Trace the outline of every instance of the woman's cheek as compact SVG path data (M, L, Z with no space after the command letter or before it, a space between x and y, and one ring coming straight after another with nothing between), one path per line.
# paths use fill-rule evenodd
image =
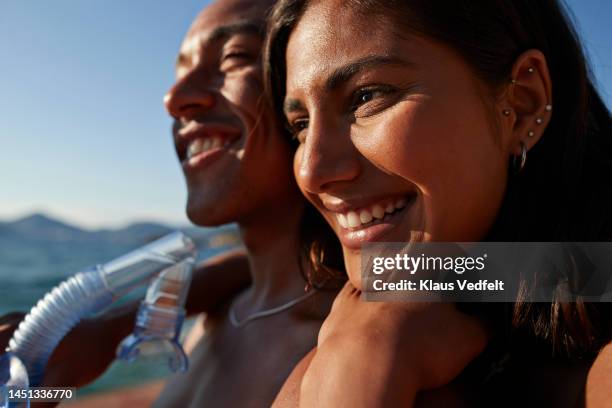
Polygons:
M433 121L428 120L427 107L417 102L405 101L369 119L365 126L357 127L358 136L354 138L354 143L363 156L376 166L388 174L398 176L411 183L418 186L426 185L427 178L444 171L444 165L448 155L444 137L440 137Z

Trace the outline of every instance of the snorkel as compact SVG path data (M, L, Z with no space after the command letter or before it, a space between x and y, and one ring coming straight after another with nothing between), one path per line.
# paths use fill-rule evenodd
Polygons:
M0 386L5 394L8 386L21 389L40 385L50 356L63 337L82 319L99 313L128 292L147 283L155 276L139 309L134 332L123 341L118 350L118 357L132 361L137 357L140 345L144 342L159 341L168 343L174 352L170 362L170 369L185 371L187 367L187 358L178 340L185 314L184 307L190 283L196 251L193 241L181 232L175 232L107 263L94 266L69 278L50 291L34 306L15 331L5 354L0 355ZM8 407L8 396L0 394L0 408Z

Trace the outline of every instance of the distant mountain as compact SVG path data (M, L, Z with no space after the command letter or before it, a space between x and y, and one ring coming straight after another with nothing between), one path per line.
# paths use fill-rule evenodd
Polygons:
M140 222L131 224L123 228L113 229L86 230L50 217L46 215L36 213L14 221L0 222L0 239L10 239L14 241L67 243L71 242L88 243L113 243L117 244L144 243L158 238L175 230L180 230L199 241L212 234L224 233L230 231L235 231L235 227L229 226L224 226L217 228L204 228L192 226L177 227L151 222Z
M5 235L15 235L18 237L34 237L37 239L45 240L45 239L61 241L81 238L86 232L79 228L59 221L42 214L35 214L10 222L0 223L0 234Z

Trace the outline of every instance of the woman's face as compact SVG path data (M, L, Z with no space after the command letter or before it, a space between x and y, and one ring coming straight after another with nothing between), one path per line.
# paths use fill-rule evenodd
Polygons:
M484 237L495 219L504 194L509 156L506 136L495 131L494 107L486 107L487 91L460 56L444 45L410 34L390 18L361 15L335 2L319 2L307 10L290 37L287 50L287 87L284 108L287 120L300 144L295 156L294 171L301 190L323 215L341 240L350 278L357 285L359 281L359 258L361 246L369 242L442 241L477 241Z

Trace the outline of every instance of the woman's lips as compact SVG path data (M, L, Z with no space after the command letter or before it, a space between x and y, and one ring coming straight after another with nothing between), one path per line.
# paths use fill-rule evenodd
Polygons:
M364 207L352 209L340 212L331 212L336 220L336 231L342 244L346 247L352 249L359 249L363 243L378 241L391 230L399 224L413 203L416 196L412 194L397 198L385 199Z

